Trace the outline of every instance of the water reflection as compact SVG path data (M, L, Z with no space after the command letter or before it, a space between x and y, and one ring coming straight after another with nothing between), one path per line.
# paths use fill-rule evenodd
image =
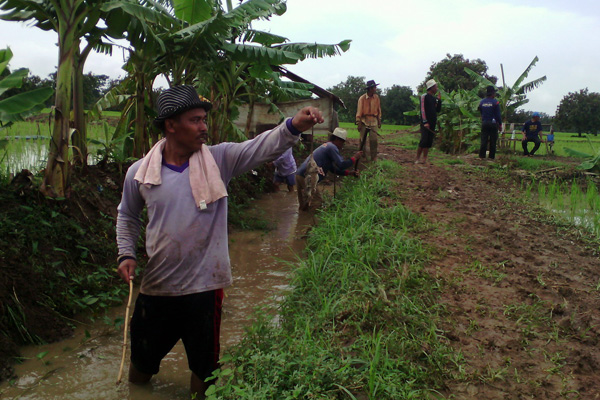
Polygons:
M0 138L0 171L7 176L12 176L24 169L30 170L34 175L46 166L49 149L49 138L41 136L27 137L13 137L9 139ZM99 147L90 143L88 146L88 164L93 165L99 160L97 153ZM72 151L69 151L69 158L72 159Z
M6 382L0 386L0 398L13 400L20 399L101 399L168 400L189 398L189 371L183 346L180 341L162 362L160 371L147 386L140 387L123 383L117 387L115 383L120 365L122 333L113 329L102 323L91 325L82 325L78 327L73 338L51 345L27 347L21 351L27 360L15 368L19 378L12 387ZM262 210L263 218L274 222L277 228L270 232L235 232L230 235L230 253L233 267L234 285L226 290L222 326L222 343L224 348L237 342L244 332L244 327L252 323L252 312L257 305L273 303L287 286L287 262L293 261L304 246L302 237L310 222L308 214L297 214L297 202L295 193L280 192L268 195L256 202L255 209ZM108 317L112 319L125 314L124 306L110 310ZM40 360L35 357L46 350L48 354ZM86 341L86 330L90 335Z

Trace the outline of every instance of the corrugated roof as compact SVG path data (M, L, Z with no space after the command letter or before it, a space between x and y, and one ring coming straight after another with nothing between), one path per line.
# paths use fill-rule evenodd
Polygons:
M291 80L295 82L307 83L313 85L313 87L310 91L316 95L321 98L329 98L335 103L336 103L345 109L346 107L343 101L337 96L330 92L307 80L297 75L285 68L280 66L273 66L272 69L277 72Z

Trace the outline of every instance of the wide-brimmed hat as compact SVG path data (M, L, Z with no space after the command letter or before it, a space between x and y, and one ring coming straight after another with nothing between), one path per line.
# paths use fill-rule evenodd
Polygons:
M157 103L157 108L158 116L155 120L156 123L160 123L166 119L170 118L189 110L197 108L202 108L208 112L213 107L209 100L198 94L193 86L185 85L172 87L164 91L158 96Z
M368 89L372 87L375 87L379 85L377 82L376 84L374 80L370 80L366 82L368 83L367 84L366 89Z
M427 90L436 85L437 85L437 82L433 79L431 79L426 82L426 88Z
M337 137L345 141L347 140L347 131L344 129L338 127L333 131L332 135Z

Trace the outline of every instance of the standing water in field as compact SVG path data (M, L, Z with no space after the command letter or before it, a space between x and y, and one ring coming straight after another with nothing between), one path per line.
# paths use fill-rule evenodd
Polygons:
M126 379L129 363L128 351L123 383L116 385L122 350L123 333L99 321L94 324L79 326L71 339L43 346L32 346L22 349L23 364L15 366L16 374L20 377L13 382L4 382L0 387L0 399L90 399L115 400L119 399L150 400L188 399L190 374L183 346L180 341L161 363L161 370L148 385L140 386L130 385ZM296 256L303 248L304 242L301 237L311 222L309 214L298 214L296 193L281 192L266 195L255 203L254 210L259 211L259 217L271 222L277 228L269 232L243 231L230 234L230 251L234 280L233 286L226 288L221 333L222 355L226 348L238 342L244 331L244 327L252 324L252 313L257 306L271 303L287 288L287 262L294 261ZM125 306L112 309L107 317L111 320L125 315Z
M556 181L548 184L544 183L533 183L526 189L530 196L536 193L539 203L549 210L558 217L564 220L571 222L588 230L598 237L600 237L600 197L596 183L590 180L585 190L582 190L578 183L574 181L570 184L566 182L561 183ZM537 184L537 192L534 191Z

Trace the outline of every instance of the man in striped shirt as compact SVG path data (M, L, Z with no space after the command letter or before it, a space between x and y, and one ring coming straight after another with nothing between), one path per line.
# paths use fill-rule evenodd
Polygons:
M436 81L430 78L426 83L427 92L421 96L420 101L421 129L421 139L418 146L415 164L419 163L422 155L424 164L427 163L427 159L429 150L432 146L435 135L435 129L437 121L437 113L441 111L441 93L438 92L438 87ZM437 92L437 98L434 96Z

